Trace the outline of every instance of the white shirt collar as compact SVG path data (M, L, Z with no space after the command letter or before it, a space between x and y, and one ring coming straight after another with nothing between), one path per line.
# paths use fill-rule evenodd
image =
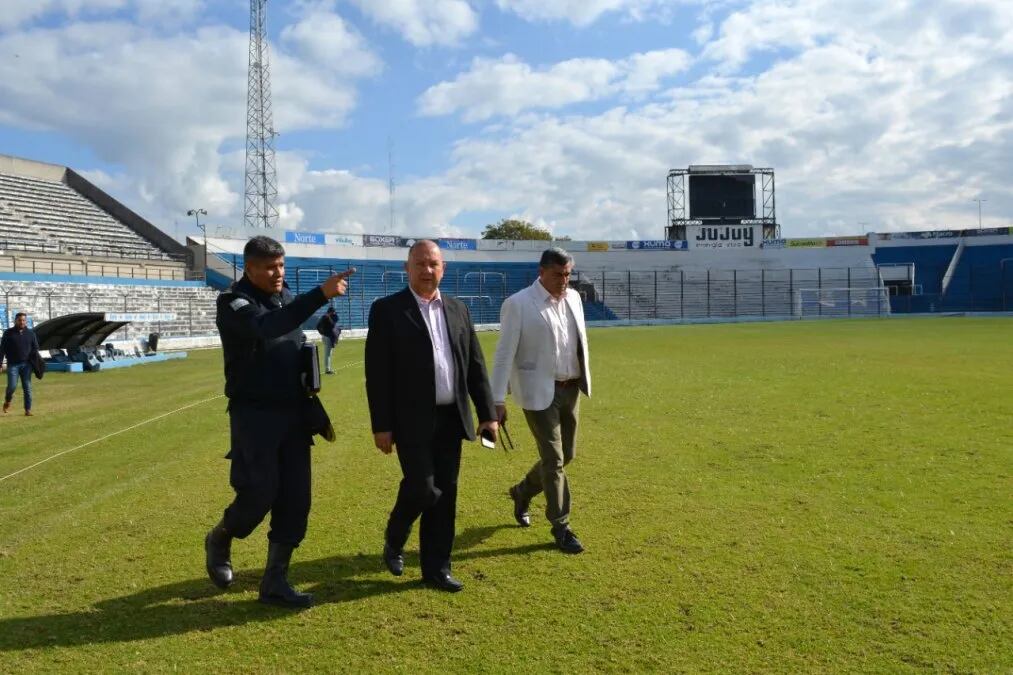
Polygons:
M566 296L566 289L558 299L550 294L546 288L542 284L540 280L536 279L533 285L536 287L543 302L548 301L556 302L565 300Z
M437 288L435 296L430 300L425 299L420 296L409 286L410 291L420 306L427 306L433 303L437 303L442 302L442 296L439 288Z

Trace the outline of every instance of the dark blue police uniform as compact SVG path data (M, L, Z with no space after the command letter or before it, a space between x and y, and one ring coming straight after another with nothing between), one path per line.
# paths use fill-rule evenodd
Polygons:
M231 431L231 448L227 457L231 459L230 482L236 493L234 501L225 509L223 523L231 537L246 538L270 512L269 541L296 548L305 536L310 505L311 480L310 449L313 443L307 420L309 399L301 377L300 351L305 339L300 326L327 301L320 287L295 297L286 287L278 294L268 294L258 289L244 277L218 298L216 322L222 342Z

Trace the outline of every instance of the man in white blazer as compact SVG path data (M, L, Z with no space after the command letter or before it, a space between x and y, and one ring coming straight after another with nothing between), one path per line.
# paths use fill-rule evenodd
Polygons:
M546 498L546 516L559 549L568 553L580 553L584 549L569 526L571 500L568 481L564 468L574 457L579 414L579 392L590 396L591 386L588 345L581 298L568 284L574 263L572 256L562 248L550 248L542 254L539 265L539 277L532 285L505 299L501 311L501 333L495 356L492 393L500 423L506 420L505 402L508 389L522 408L538 448L540 459L520 482L509 489L517 522L524 527L530 526L529 504L532 498L543 492Z

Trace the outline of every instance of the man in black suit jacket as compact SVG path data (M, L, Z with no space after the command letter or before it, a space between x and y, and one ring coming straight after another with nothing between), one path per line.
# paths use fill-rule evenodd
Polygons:
M414 521L420 518L420 560L423 579L429 586L448 591L460 591L463 585L451 576L450 556L454 540L457 486L462 439L475 440L476 433L468 398L474 403L480 423L477 434L487 430L495 441L498 425L483 355L466 304L438 292L445 266L439 247L433 241L423 240L412 245L405 268L409 278L409 288L376 301L371 307L365 353L366 386L375 446L387 455L396 447L403 475L396 502L387 523L383 561L393 575L401 576L404 565L402 552Z

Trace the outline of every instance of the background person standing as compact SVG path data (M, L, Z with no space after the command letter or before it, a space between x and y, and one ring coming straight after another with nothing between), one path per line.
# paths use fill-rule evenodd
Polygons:
M336 346L340 338L340 328L336 310L334 307L329 307L326 312L317 323L316 329L321 336L324 348L325 360L325 374L333 374L332 363L332 351Z
M495 355L492 388L499 421L505 422L508 384L516 402L521 406L538 448L540 458L521 481L508 490L514 504L514 517L524 528L530 525L529 505L532 498L544 492L546 500L546 514L558 547L566 553L580 553L584 548L569 526L571 504L569 482L564 469L574 458L579 414L579 392L590 397L591 385L588 345L581 298L568 284L573 266L572 255L560 248L550 248L542 254L539 265L539 277L532 285L507 298L502 305L500 337Z
M32 417L32 386L31 379L33 372L31 360L38 357L39 347L36 335L27 325L27 315L23 312L18 312L15 317L14 326L5 330L0 341L0 371L7 369L7 383L3 408L4 413L8 413L19 379L21 383L24 402L24 414ZM2 365L6 357L7 367Z

